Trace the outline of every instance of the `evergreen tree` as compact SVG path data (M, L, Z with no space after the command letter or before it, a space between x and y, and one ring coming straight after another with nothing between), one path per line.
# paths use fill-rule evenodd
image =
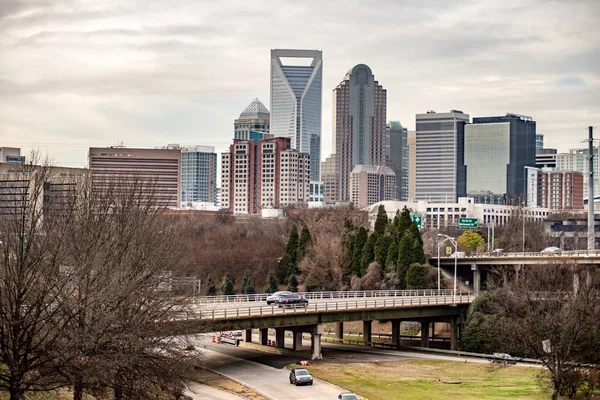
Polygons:
M393 227L398 227L400 223L400 210L397 210L393 220L392 223L395 226Z
M205 284L206 291L206 295L209 296L215 296L216 294L216 285L214 279L211 274L206 279L206 286Z
M413 261L417 263L423 264L427 264L429 262L428 261L424 252L423 246L421 242L420 244L418 239L414 239L413 252Z
M349 257L349 265L344 266L343 273L344 277L349 277L352 273L352 259L354 255L354 250L355 246L354 246L356 235L357 234L349 233L346 236L344 243L346 248L347 253Z
M255 286L253 281L251 273L248 271L246 271L243 277L242 282L242 294L252 294L256 292L255 290Z
M382 268L385 268L385 265L389 248L393 242L392 237L384 235L378 237L375 243L374 252L374 259Z
M407 271L405 280L406 282L406 289L424 289L426 280L426 272L425 267L418 263L412 263L409 267Z
M368 239L368 233L366 229L361 226L358 231L355 237L354 244L354 250L352 256L352 260L351 271L353 275L359 275L361 269L362 251Z
M362 255L360 263L360 274L357 276L363 276L366 272L367 268L370 263L374 261L374 251L375 243L378 237L374 232L368 238L364 246L363 245Z
M293 292L297 292L298 290L298 282L296 276L292 274L292 275L289 276L288 281L287 290Z
M408 231L412 237L418 241L420 246L423 246L423 242L421 234L416 224L412 222L408 229Z
M291 229L286 247L286 253L288 256L291 264L295 267L297 260L298 251L299 237L297 228L294 224Z
M305 255L306 253L307 246L310 244L311 240L311 235L309 229L305 226L304 226L301 231L300 237L299 238L297 254L297 263L299 263Z
M232 280L228 273L226 274L223 279L221 290L224 296L225 295L233 295L234 293L234 285Z
M398 257L398 247L397 243L393 240L391 240L390 246L389 246L385 263L385 268L383 269L387 272L391 271L395 271L396 266Z
M279 262L277 270L277 278L279 283L281 284L285 283L289 274L290 269L295 268L289 264L291 264L291 262L288 254L286 252Z
M378 211L374 227L374 232L377 236L381 236L385 234L385 230L389 222L385 208L382 204L378 207Z
M275 292L279 290L279 288L277 280L273 272L269 272L266 279L264 291L265 293L270 294Z
M399 289L406 289L406 274L410 265L414 262L413 254L414 248L414 240L411 235L407 233L401 238L398 248L398 259L396 267L397 277L399 284Z
M398 240L402 240L401 239L406 231L411 225L415 225L410 216L410 212L408 208L405 206L402 211L398 219L396 227L397 228Z

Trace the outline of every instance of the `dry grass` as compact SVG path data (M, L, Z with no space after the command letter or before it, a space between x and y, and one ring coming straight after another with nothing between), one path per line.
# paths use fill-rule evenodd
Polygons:
M248 399L259 400L267 400L267 399L250 388L241 385L218 374L205 370L197 370L193 377L193 379L203 384L222 389L236 394Z

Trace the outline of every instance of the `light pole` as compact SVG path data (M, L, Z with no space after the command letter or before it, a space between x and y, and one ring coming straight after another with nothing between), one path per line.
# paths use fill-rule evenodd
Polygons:
M445 237L442 241L438 243L438 291L440 288L440 264L439 251L440 247L445 241L449 240L453 244L455 249L454 256L454 280L453 299L454 303L456 301L457 279L457 261L458 255L457 242L454 238L444 234L437 234L438 237Z
M522 217L523 221L522 232L522 252L525 253L525 204L526 203L522 202Z

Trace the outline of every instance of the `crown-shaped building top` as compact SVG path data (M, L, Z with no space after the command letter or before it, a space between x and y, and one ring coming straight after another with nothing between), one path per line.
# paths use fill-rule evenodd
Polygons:
M244 118L251 119L270 119L270 112L258 98L255 98L250 104L240 115L240 119Z

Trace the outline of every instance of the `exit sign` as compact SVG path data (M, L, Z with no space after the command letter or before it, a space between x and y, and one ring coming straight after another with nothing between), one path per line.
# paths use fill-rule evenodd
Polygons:
M477 228L478 226L478 219L476 218L459 218L459 220L458 224L459 228Z

